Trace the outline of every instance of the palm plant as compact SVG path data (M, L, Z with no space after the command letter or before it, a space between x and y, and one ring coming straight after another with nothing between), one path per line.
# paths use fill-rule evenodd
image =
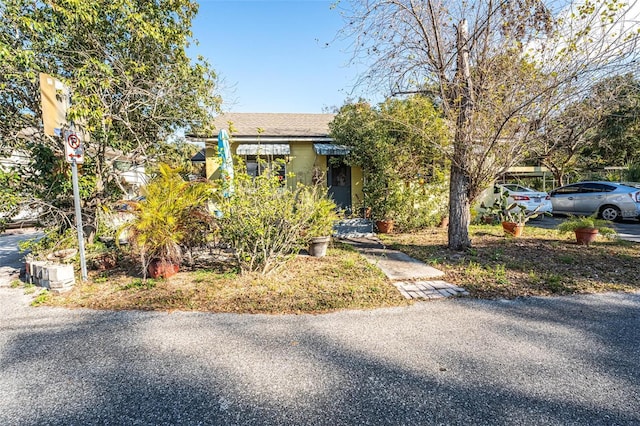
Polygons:
M177 264L181 263L183 252L183 245L196 230L201 221L193 221L194 217L210 217L206 209L207 203L213 195L214 188L209 182L192 182L186 181L180 176L179 171L165 164L160 164L158 173L142 190L143 196L142 200L136 203L133 210L134 218L122 227L121 231L126 231L127 239L134 253L139 254L144 276L151 261L167 262Z

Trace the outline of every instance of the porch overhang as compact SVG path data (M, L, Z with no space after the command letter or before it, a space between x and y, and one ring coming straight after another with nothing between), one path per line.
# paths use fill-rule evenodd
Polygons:
M236 155L290 155L290 144L241 144L237 146Z
M327 143L314 143L314 149L315 153L319 155L323 155L328 156L326 155L344 156L350 153L350 148L344 145L333 144Z

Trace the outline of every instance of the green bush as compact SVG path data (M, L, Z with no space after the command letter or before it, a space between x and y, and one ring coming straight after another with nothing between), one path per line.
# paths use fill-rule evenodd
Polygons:
M249 176L245 170L237 170L234 179L234 191L230 198L220 200L218 207L221 214L219 221L221 242L228 244L233 248L242 271L256 271L266 274L279 268L306 246L311 233L325 232L333 223L335 205L317 188L299 185L293 190L282 186L277 170L269 170L256 177Z
M422 229L429 227L437 226L447 214L448 210L448 186L446 182L433 183L413 184L408 186L400 193L395 222L397 229L404 232Z

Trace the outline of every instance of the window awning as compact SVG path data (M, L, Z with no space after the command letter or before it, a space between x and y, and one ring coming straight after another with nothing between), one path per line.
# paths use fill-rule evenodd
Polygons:
M343 145L332 144L326 143L314 143L314 151L319 155L345 155L349 154L350 150L347 146Z
M290 155L290 144L242 144L237 147L236 154L239 155Z

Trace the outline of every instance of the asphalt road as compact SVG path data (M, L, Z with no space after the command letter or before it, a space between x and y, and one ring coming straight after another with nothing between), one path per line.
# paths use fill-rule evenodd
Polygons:
M29 298L19 289L0 288L0 425L171 425L175 424L254 425L639 425L640 417L640 293L495 301L463 299L419 303L408 308L340 312L326 315L271 316L170 312L111 312L28 307Z
M7 286L14 280L19 278L20 271L24 266L24 253L20 253L18 249L19 242L24 241L28 239L41 237L42 233L30 228L28 229L21 229L11 230L4 233L0 233L0 287Z

